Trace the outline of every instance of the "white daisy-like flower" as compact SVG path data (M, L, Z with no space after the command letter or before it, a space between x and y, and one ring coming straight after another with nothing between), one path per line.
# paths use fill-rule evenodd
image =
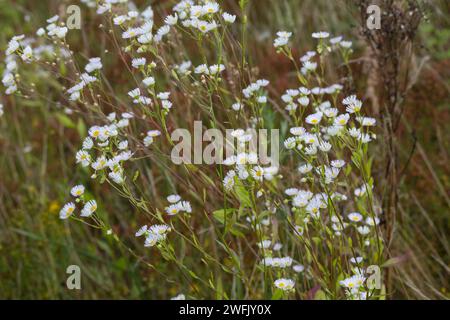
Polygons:
M161 134L162 133L158 130L150 130L147 132L147 136L154 137L160 136Z
M214 21L210 23L211 22L204 21L200 21L200 20L196 22L196 26L202 33L206 33L217 28L218 26L216 22Z
M28 62L27 63L31 61L33 57L33 50L30 46L26 46L26 47L23 51L22 56L21 54L21 58L24 62Z
M80 216L84 217L88 217L92 215L97 209L97 204L95 200L89 200L84 206L81 212Z
M157 94L157 98L159 98L161 100L165 100L169 99L170 93L171 92L161 92Z
M367 217L365 221L365 223L369 226L374 226L379 224L380 223L380 219L377 217Z
M156 35L154 38L156 42L158 42L162 40L162 38L170 32L170 26L168 25L164 25L157 30Z
M286 149L292 149L296 147L297 141L294 137L290 137L288 138L284 141L284 145Z
M172 14L174 15L168 15L164 20L164 22L168 25L173 25L177 24L178 20L178 16L177 13Z
M231 105L233 106L231 106L234 111L238 111L242 109L243 107L243 105L241 103L237 102L233 104Z
M83 150L79 150L76 154L76 163L82 163L80 164L84 167L90 166L89 165L91 161L91 157L88 152L87 152Z
M149 32L147 33L142 34L137 38L139 39L137 39L139 43L143 44L147 44L151 42L153 38L153 35Z
M341 36L336 36L338 37L334 37L330 39L330 43L335 45L336 44L340 43L342 41L343 37Z
M336 160L332 160L331 162L331 166L337 168L341 168L345 165L345 161L343 160L339 160L340 159Z
M306 129L302 127L294 127L290 128L290 133L296 136L302 136L306 133Z
M297 264L299 265L295 265L294 264L293 269L296 273L300 273L304 271L305 267L303 265Z
M114 182L118 184L122 184L124 181L123 173L120 171L116 172L112 172L108 173L108 177Z
M95 162L91 164L91 167L96 171L104 169L107 166L108 162L105 156L99 156L101 157L97 158Z
M303 141L307 144L313 145L317 145L319 140L315 134L314 134L307 133L302 136Z
M263 168L259 166L255 166L250 172L253 178L258 181L262 181L264 177L264 170Z
M146 58L136 58L132 60L132 67L135 68L139 68L140 66L144 66L146 62Z
M137 28L130 28L128 29L122 33L122 38L124 39L128 39L133 38L140 35L141 33L139 29Z
M139 88L136 88L128 92L128 95L133 98L135 99L139 97L141 93Z
M146 247L152 247L156 245L160 239L161 238L152 233L151 233L147 235L144 245Z
M118 147L118 149L123 150L124 150L128 148L128 141L126 140L122 140L124 141L119 142Z
M116 25L121 25L128 20L129 20L129 17L125 15L120 15L113 18L113 23Z
M136 237L139 237L147 233L148 227L149 226L145 225L141 227L135 234Z
M350 41L342 41L338 44L340 44L340 46L346 49L348 49L352 47L352 42Z
M53 35L54 34L57 38L62 39L64 38L68 31L68 28L66 27L58 27L53 30L55 32L49 32L49 35Z
M345 106L346 104L346 111L351 114L354 113L356 113L360 111L362 107L362 101L358 100L355 95L351 95L353 96L346 97L342 102Z
M320 141L318 145L318 147L321 151L326 152L330 151L332 146L329 142L325 141Z
M147 147L149 147L154 141L153 137L149 136L146 136L143 140L144 145Z
M349 135L355 138L359 137L360 133L361 134L360 130L354 127L352 129L351 127L348 131Z
M19 50L20 44L19 42L15 40L11 40L10 42L9 40L8 46L6 50L6 54L7 56L11 55L17 51L18 48Z
M356 119L361 125L362 126L375 126L376 123L376 119L375 118L367 117L356 117Z
M358 264L362 262L363 261L363 257L358 256L358 257L355 258L355 257L350 258L350 262L354 264Z
M59 18L59 16L57 15L56 15L52 16L53 17L47 19L46 22L50 24L53 23L55 23Z
M318 39L322 39L327 38L329 37L329 33L328 32L320 31L321 32L316 32L312 33L312 37Z
M366 234L370 233L370 228L367 226L359 226L358 228L357 226L357 231L362 235L368 235Z
M176 203L180 201L181 199L181 197L177 194L172 194L167 197L167 201L170 203Z
M91 72L95 70L98 70L102 68L102 65L101 60L99 57L95 57L90 59L89 58L89 62L85 67L86 72L90 73Z
M277 33L277 37L274 41L274 47L279 47L284 46L289 42L289 38L292 36L292 32L280 31L278 32Z
M172 102L171 102L168 100L164 100L161 102L163 109L168 110L170 110L172 106Z
M321 112L316 112L318 113L311 114L306 117L305 122L310 124L315 125L319 123L320 123L321 119L322 119L323 113Z
M219 7L218 3L214 2L207 2L203 7L203 12L206 14L213 14L219 11L220 7Z
M192 209L191 205L189 201L182 201L180 204L181 210L185 211L187 213L192 213Z
M357 212L353 212L349 214L347 215L349 216L347 216L350 221L354 222L358 222L362 221L363 218L361 214Z
M150 77L152 76L144 78L142 82L143 82L143 84L147 87L151 86L155 84L155 80L154 77Z
M323 110L324 114L329 118L333 118L337 116L338 112L338 109L336 108L325 108L327 109Z
M345 126L347 123L350 117L351 116L347 113L337 116L334 120L334 125L337 126Z
M179 213L180 211L180 206L177 204L173 204L165 208L166 213L169 215L175 215Z
M307 163L302 165L301 164L298 168L298 171L303 174L309 173L313 168L311 164Z
M233 187L235 183L235 171L229 171L225 177L223 181L223 185L225 189L225 190L230 191Z
M77 197L79 197L84 194L85 188L83 185L77 185L73 187L70 192L72 196Z
M233 15L226 12L225 11L222 15L223 18L225 22L230 23L234 23L236 19L236 15Z
M75 209L75 204L72 202L68 202L70 203L65 204L61 210L60 211L59 215L60 219L66 219L70 217L70 215L72 215Z
M171 300L186 300L185 295L183 294L178 294L178 295L170 299Z
M284 291L290 291L294 289L295 283L292 279L281 278L281 279L274 280L276 281L274 283L275 287L276 287Z
M300 105L305 107L309 105L310 99L308 97L304 96L303 96L299 98L298 97L297 101Z
M210 75L214 75L219 73L225 70L225 66L222 64L218 65L216 64L209 67L209 73Z
M207 65L206 64L202 64L198 66L194 69L194 73L199 74L207 74L209 73L209 69Z
M365 133L360 133L357 139L359 140L363 143L368 143L372 141L372 139L370 135Z
M257 242L258 247L262 249L266 249L270 248L272 242L270 241L272 240L264 240L262 241L258 243Z
M285 194L289 196L293 196L298 194L299 190L296 188L289 188L285 190Z

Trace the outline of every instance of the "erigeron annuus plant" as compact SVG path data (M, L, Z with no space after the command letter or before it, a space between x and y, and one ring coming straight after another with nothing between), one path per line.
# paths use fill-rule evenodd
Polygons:
M367 266L383 264L383 244L379 226L381 213L374 193L369 145L375 138L372 128L376 119L365 116L362 102L354 95L343 96L343 84L330 82L325 71L325 60L331 55L338 55L346 65L352 52L350 42L323 32L312 33L318 46L298 59L293 56L290 43L293 32L279 31L273 43L281 58L291 60L296 77L282 97L269 97L270 82L251 75L245 49L246 1L240 1L240 18L223 10L217 2L184 0L174 6L171 13L162 18L163 24L156 28L152 7L140 11L128 9L127 1L83 1L102 18L98 33L105 32L112 44L105 60L100 51L79 64L66 39L67 30L56 15L47 21L48 25L37 31L37 38L14 36L6 50L7 67L3 77L6 93L26 97L37 93L20 80L18 66L21 60L25 68L38 67L54 73L63 64L70 74L60 76L65 88L62 92L66 113L87 113L95 118L75 155L76 164L88 170L93 182L108 185L144 218L144 224L136 229L134 236L146 238L141 245L150 252L126 245L126 235L114 230L108 220L98 213L103 201L85 196L86 187L80 184L69 190L73 199L62 207L59 218L76 220L103 231L136 255L143 255L151 268L158 269L162 259L171 263L176 272L159 271L169 279L178 280L183 286L178 288L187 298L342 298L357 299L378 298L383 293L368 282ZM208 126L222 129L232 127L237 153L214 166L172 165L167 157L175 143L171 138L171 132L188 109L193 109ZM271 106L274 99L283 103L288 120L281 120L279 126L289 126L288 135L283 142L284 161L277 165L265 165L256 153L249 150L251 130L274 127L266 115L276 113ZM109 59L122 64L123 72L129 74L129 82L116 86L105 75ZM163 195L150 194L147 189L154 171L167 181L170 191ZM186 49L181 55L172 53L189 44L195 46L194 54ZM242 23L240 36L235 36L236 20ZM187 250L195 258L187 259L182 252ZM157 164L150 172L150 162Z

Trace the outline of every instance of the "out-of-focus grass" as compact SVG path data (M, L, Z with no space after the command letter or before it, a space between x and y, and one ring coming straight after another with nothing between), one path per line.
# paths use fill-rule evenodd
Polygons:
M178 284L163 281L164 276L155 272L112 238L79 224L67 224L58 219L59 208L67 199L67 189L75 183L85 183L93 193L100 193L99 188L90 184L88 175L82 171L74 174L74 154L86 126L82 120L75 123L64 115L60 107L49 102L55 100L49 95L44 99L15 105L12 98L2 98L8 105L0 125L0 298L165 298L178 294ZM413 155L407 168L401 193L401 217L395 239L394 249L398 260L394 261L398 280L393 298L448 298L449 251L447 237L449 232L448 203L449 178L448 155L449 132L445 129L448 121L449 74L442 73L449 65L447 48L443 39L449 30L444 28L447 17L440 14L446 7L445 1L432 7L432 18L422 30L419 41L426 47L418 52L418 57L430 54L430 60L420 75L407 104L405 117L417 140ZM249 49L252 65L266 66L257 71L262 75L274 79L278 92L285 90L290 76L287 65L275 55L272 43L274 33L282 29L294 31L295 54L299 55L311 46L309 34L313 31L325 30L354 39L358 37L357 21L351 1L305 0L289 0L283 1L260 0L250 2ZM15 34L30 33L55 13L63 13L63 8L70 1L13 1L0 0L0 49L4 49L8 38ZM133 231L139 223L132 207L103 188L100 197L105 204L102 209L116 230L129 235L130 247L142 247L133 243ZM83 16L83 29L75 36L78 40L73 49L87 54L103 44L95 42L88 30L96 25L93 16ZM66 289L66 267L73 263L82 267L82 291ZM411 133L405 130L399 143L403 144L403 162L407 162L413 145ZM51 79L40 79L38 75L31 75L43 93L46 87L59 84ZM359 72L362 80L366 78L364 69L355 63L355 72ZM237 11L236 1L226 1L230 11ZM361 56L365 49L361 41L355 45ZM363 94L367 83L363 81L356 86ZM112 74L121 86L120 75ZM167 273L174 272L167 266ZM87 48L86 43L95 45Z

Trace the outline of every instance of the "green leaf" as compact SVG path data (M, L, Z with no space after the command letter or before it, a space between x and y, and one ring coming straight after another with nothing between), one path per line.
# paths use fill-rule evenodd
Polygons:
M84 137L85 136L87 132L86 127L84 121L80 118L79 117L77 124L77 130L80 137Z
M279 300L281 299L283 295L283 291L280 289L276 289L273 293L272 297L270 298L273 300Z
M220 222L220 223L224 224L225 218L226 215L228 221L229 218L235 210L236 209L227 208L229 209L222 209L214 211L213 214L214 218Z
M242 206L248 207L252 207L252 204L250 196L248 192L245 187L241 184L240 183L236 185L234 189L239 200Z
M76 126L74 122L66 115L61 113L57 113L56 116L61 124L65 127L70 128L75 128Z

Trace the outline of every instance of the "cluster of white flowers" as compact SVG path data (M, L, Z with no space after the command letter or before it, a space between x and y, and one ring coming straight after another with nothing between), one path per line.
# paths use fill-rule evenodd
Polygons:
M279 48L277 47L282 47L288 44L289 40L293 33L284 31L280 31L278 32L277 33L277 37L274 41L274 47Z
M136 233L135 236L137 237L144 236L145 238L145 244L143 244L147 247L152 247L162 242L166 239L167 235L171 230L171 229L168 225L162 224L156 224L158 225L153 225L149 227L146 225L142 226Z
M101 126L96 125L89 128L88 132L89 136L85 138L82 145L82 149L76 153L76 162L85 167L91 166L94 171L91 178L95 179L100 175L101 179L110 178L114 183L121 184L125 181L123 163L131 159L133 154L128 148L128 142L125 134L121 131L129 125L129 119L133 118L133 113L122 113L121 118L117 119L116 113L112 112L107 117L109 124ZM104 170L109 169L109 174Z
M364 287L366 279L364 275L364 270L355 267L354 271L354 275L351 276L345 279L340 281L340 285L346 289L346 294L349 299L358 300L367 300L368 294Z
M176 215L181 212L190 213L192 213L192 210L191 205L189 201L183 201L179 195L177 194L172 194L167 197L167 201L169 202L169 207L168 205L165 209L166 213L171 216Z
M197 74L202 74L206 75L215 76L219 74L221 72L225 70L225 66L223 64L217 65L218 64L209 66L205 64L201 64L194 69L194 73Z
M82 90L85 86L98 80L97 76L90 75L96 70L100 70L102 67L101 59L99 57L95 57L90 59L89 60L85 67L85 73L80 74L80 80L73 86L67 90L67 93L70 94L69 100L76 101L80 99Z
M274 285L279 289L289 292L295 290L295 282L291 279L282 278L275 280Z
M183 61L183 62L179 64L174 66L174 68L177 72L178 74L186 76L190 74L191 73L190 69L192 66L192 62L189 60L185 61Z
M16 57L19 57L23 62L28 63L38 60L44 55L50 56L55 52L55 48L53 44L39 45L33 48L32 46L36 39L26 37L23 35L17 35L11 38L5 52L6 57L5 59L6 67L3 73L2 82L6 88L5 93L8 95L15 93L18 89L17 81L18 67ZM38 29L36 33L37 37L44 37L51 40L57 40L64 41L68 30L61 21L58 26L59 15L55 15L47 20L47 25ZM70 54L66 48L59 48L59 52L64 59L70 56Z
M241 152L236 155L232 155L224 160L225 165L234 168L228 171L223 181L224 188L227 190L231 190L235 184L236 180L245 181L248 179L261 183L265 180L272 180L278 172L278 167L275 166L263 167L259 165L258 156L255 152ZM245 150L246 144L250 142L252 138L252 134L242 129L237 129L233 131L232 136L236 138L243 149Z
M343 182L352 168L341 157L346 153L346 149L352 153L352 162L358 169L361 165L361 156L363 146L375 139L375 134L369 129L377 123L374 118L366 117L361 114L362 102L354 94L342 99L340 107L337 102L339 94L344 87L340 84L333 84L329 86L306 88L307 84L314 81L314 77L309 77L309 73L314 73L324 56L334 48L344 49L344 55L349 53L351 42L342 41L342 36L330 39L331 48L325 41L330 35L326 32L314 32L312 37L320 40L316 51L309 51L299 59L302 64L300 73L307 78L298 77L304 85L296 89L289 89L280 97L286 105L286 109L297 125L289 130L291 136L284 141L285 148L294 152L300 159L299 171L302 188L289 188L285 190L287 196L286 203L291 203L295 224L295 234L302 238L305 230L317 228L319 220L321 226L329 224L336 237L341 236L345 229L351 225L351 230L346 231L346 236L354 234L353 229L362 236L364 246L369 246L374 239L372 230L379 222L379 213L372 209L366 211L342 213L337 209L343 206L339 202L346 203L353 200L344 207L356 207L359 199L368 196L368 188L372 189L373 185L366 182L360 187L354 189L354 198L346 193L348 189L340 187L348 184ZM363 298L368 295L358 289L363 286L364 278L359 273L344 280L339 283L350 290L349 298ZM353 263L361 263L364 258L360 256L349 259ZM276 42L283 46L288 42L277 38ZM289 49L285 47L282 51L290 58ZM306 113L308 108L312 108L312 113ZM339 113L343 108L346 113ZM346 171L345 177L340 173ZM351 223L344 222L347 218ZM330 96L330 100L325 99Z
M83 204L83 208L81 210L80 217L88 217L92 215L97 209L97 202L94 200L86 200L84 196L85 188L83 185L77 185L72 188L70 192L72 196L76 198L75 201L77 203L81 202ZM69 202L64 205L59 214L60 219L67 219L75 212L76 206L74 202Z
M363 115L363 102L353 95L342 98L343 84L326 81L323 71L325 56L336 51L346 60L353 44L323 31L311 34L318 44L314 51L307 51L300 59L300 67L296 70L299 83L285 90L281 97L288 115L283 115L293 124L285 126L287 134L284 144L288 159L299 169L290 171L288 179L279 173L283 169L261 158L253 148L255 130L264 127L265 113L276 99L268 101L269 80L252 78L238 89L226 87L227 83L220 78L222 72L233 73L226 56L209 65L205 56L201 64L195 66L189 59L165 61L164 50L171 45L171 35L182 31L197 40L199 47L204 39L220 39L220 30L236 20L236 16L223 11L216 1L181 0L175 5L171 13L163 18L164 23L154 30L154 13L150 6L141 12L130 8L125 0L82 0L85 4L108 16L120 33L132 66L126 65L136 83L125 90L133 103L134 112L110 113L104 117L100 103L96 104L97 112L105 119L90 127L80 149L75 153L76 163L91 170L91 178L102 182L106 181L134 204L138 202L141 209L153 214L147 207L144 199L134 198L139 189L129 189L126 167L131 166L130 160L136 161L140 159L136 154L147 149L135 145L151 146L157 136L170 136L166 124L175 99L185 84L193 84L185 96L208 93L211 100L211 110L216 101L223 101L239 114L233 114L232 146L237 142L235 155L227 156L220 170L226 207L217 211L225 215L233 214L232 222L237 226L224 224L226 230L230 229L233 235L245 231L254 232L258 266L270 272L276 288L288 294L295 291L297 277L308 276L324 267L312 268L311 251L305 257L297 255L296 246L307 239L306 250L310 250L312 240L319 246L321 237L329 237L322 243L332 247L332 241L343 241L335 251L347 257L351 248L350 266L358 267L357 271L347 272L343 269L340 284L350 299L369 297L364 288L365 277L360 267L371 259L370 251L377 241L375 236L381 213L372 206L373 179L362 175L371 173L364 165L368 144L377 138L372 130L377 120ZM191 204L176 193L167 197L166 215L162 217L157 209L156 216L160 224L140 227L135 237L145 236L145 247L157 246L168 260L174 259L171 244L166 240L169 232L178 226L164 224L165 219L193 218ZM21 35L12 38L6 51L6 66L2 81L8 94L18 91L17 61L32 63L47 49L43 46L32 48L32 41ZM89 88L93 93L97 88L91 84L104 80L100 75L103 65L100 57L89 58L82 73L77 75L73 86L66 90L70 101L85 103L82 90ZM97 201L85 199L85 186L76 184L70 191L75 200L64 205L60 212L60 219L68 219L75 211L78 202L83 205L80 216L89 218L97 209ZM59 17L55 16L47 20L48 26L38 29L37 36L63 44L68 29L61 24L57 24ZM293 33L280 30L274 42L277 52L282 53L297 65L288 44ZM134 125L150 118L152 126L149 131L133 136ZM171 69L172 79L158 78L158 71ZM239 208L230 208L235 199L239 201ZM240 115L250 113L250 117L241 122ZM353 237L358 239L339 252ZM172 80L181 85L170 87ZM240 224L242 216L249 224ZM0 103L0 117L3 113L3 107ZM129 124L133 117L137 123ZM158 65L150 59L151 54ZM198 77L204 85L199 85ZM195 239L196 246L201 244Z
M43 36L46 34L50 37L61 39L64 39L68 31L68 28L62 25L63 26L58 26L57 23L59 19L60 19L58 15L56 15L46 20L48 24L45 28L46 30L42 28L38 29L37 34L39 36Z

